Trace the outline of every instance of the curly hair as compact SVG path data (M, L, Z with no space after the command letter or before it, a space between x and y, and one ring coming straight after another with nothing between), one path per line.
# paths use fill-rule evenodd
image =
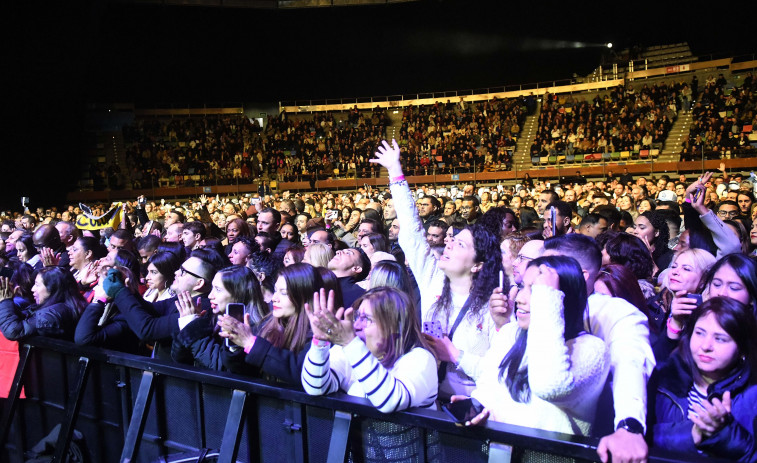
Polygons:
M470 300L468 316L479 321L483 316L483 311L487 304L493 289L499 285L499 273L502 269L500 245L499 236L484 226L477 224L472 224L465 228L471 233L475 251L475 261L482 264L481 270L471 274L472 283L469 296ZM449 277L445 276L441 297L432 305L434 319L438 318L442 313L447 319L452 311L452 297Z
M625 233L618 233L606 243L604 249L609 256L611 262L625 266L633 273L637 280L650 278L653 274L654 264L652 257L643 241L636 236Z

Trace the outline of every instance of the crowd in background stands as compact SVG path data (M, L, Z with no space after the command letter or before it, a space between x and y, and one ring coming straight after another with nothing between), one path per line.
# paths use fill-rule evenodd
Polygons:
M546 94L543 100L536 137L530 149L531 156L547 156L629 151L649 149L654 145L660 147L665 140L682 107L689 101L690 90L687 84L662 84L619 86L603 96L598 95L591 99L581 100L571 95Z
M694 160L701 159L703 155L709 159L718 159L728 154L737 155L747 155L755 152L748 136L757 125L757 82L750 71L743 79L743 84L739 87L728 88L728 83L721 73L716 79L713 75L707 79L697 101L692 110L692 123L688 137L685 141L681 155L681 160Z
M698 178L635 178L626 171L597 182L578 176L553 184L524 177L515 187L410 187L404 177L399 145L383 143L374 159L389 172L389 187L342 194L263 191L233 198L205 197L176 202L137 200L126 203L121 229L79 230L74 225L78 207L2 216L0 264L11 278L0 277L0 328L5 362L13 363L6 343L41 335L286 383L314 395L341 392L366 398L382 413L475 397L485 409L465 425L483 424L487 419L571 434L603 436L597 451L605 462L643 461L649 445L683 453L700 453L742 461L755 461L755 403L757 391L757 346L754 341L757 311L757 226L753 179L736 173L705 174ZM382 445L403 445L400 437L388 438ZM614 400L600 398L604 384ZM295 147L283 137L278 149ZM108 208L100 204L92 210L98 215Z
M483 171L498 169L510 169L514 150L527 114L536 110L536 98L531 95L525 98L500 99L495 98L490 101L467 103L462 100L456 103L450 102L417 107L409 106L403 110L399 144L406 154L408 173L427 175L432 172L445 173Z

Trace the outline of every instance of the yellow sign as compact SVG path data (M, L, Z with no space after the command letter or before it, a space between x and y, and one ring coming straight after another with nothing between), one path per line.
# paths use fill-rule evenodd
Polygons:
M110 228L117 229L121 223L122 217L122 203L119 202L112 208L104 214L98 217L90 216L92 215L83 214L78 217L76 223L77 228L87 230L98 230L106 228Z

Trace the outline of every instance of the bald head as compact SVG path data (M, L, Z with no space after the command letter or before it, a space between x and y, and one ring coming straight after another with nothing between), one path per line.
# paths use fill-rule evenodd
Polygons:
M59 232L54 226L47 224L43 224L33 233L33 240L34 246L39 248L46 247L57 251L62 245Z

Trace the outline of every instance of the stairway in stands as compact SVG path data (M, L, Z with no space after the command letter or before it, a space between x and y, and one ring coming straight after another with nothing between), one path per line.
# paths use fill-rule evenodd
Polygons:
M532 168L530 153L530 148L536 136L538 127L538 121L541 107L538 103L537 108L533 115L530 115L526 118L516 145L515 151L513 155L513 164L518 171Z
M394 139L399 142L401 125L402 125L402 108L389 108L387 111L388 124L385 133L386 139L391 145L391 140ZM385 168L381 167L379 178L387 178L388 174Z
M660 155L659 161L678 161L681 148L685 139L689 134L690 127L692 122L692 115L691 111L681 111L671 129L665 141L663 149Z

